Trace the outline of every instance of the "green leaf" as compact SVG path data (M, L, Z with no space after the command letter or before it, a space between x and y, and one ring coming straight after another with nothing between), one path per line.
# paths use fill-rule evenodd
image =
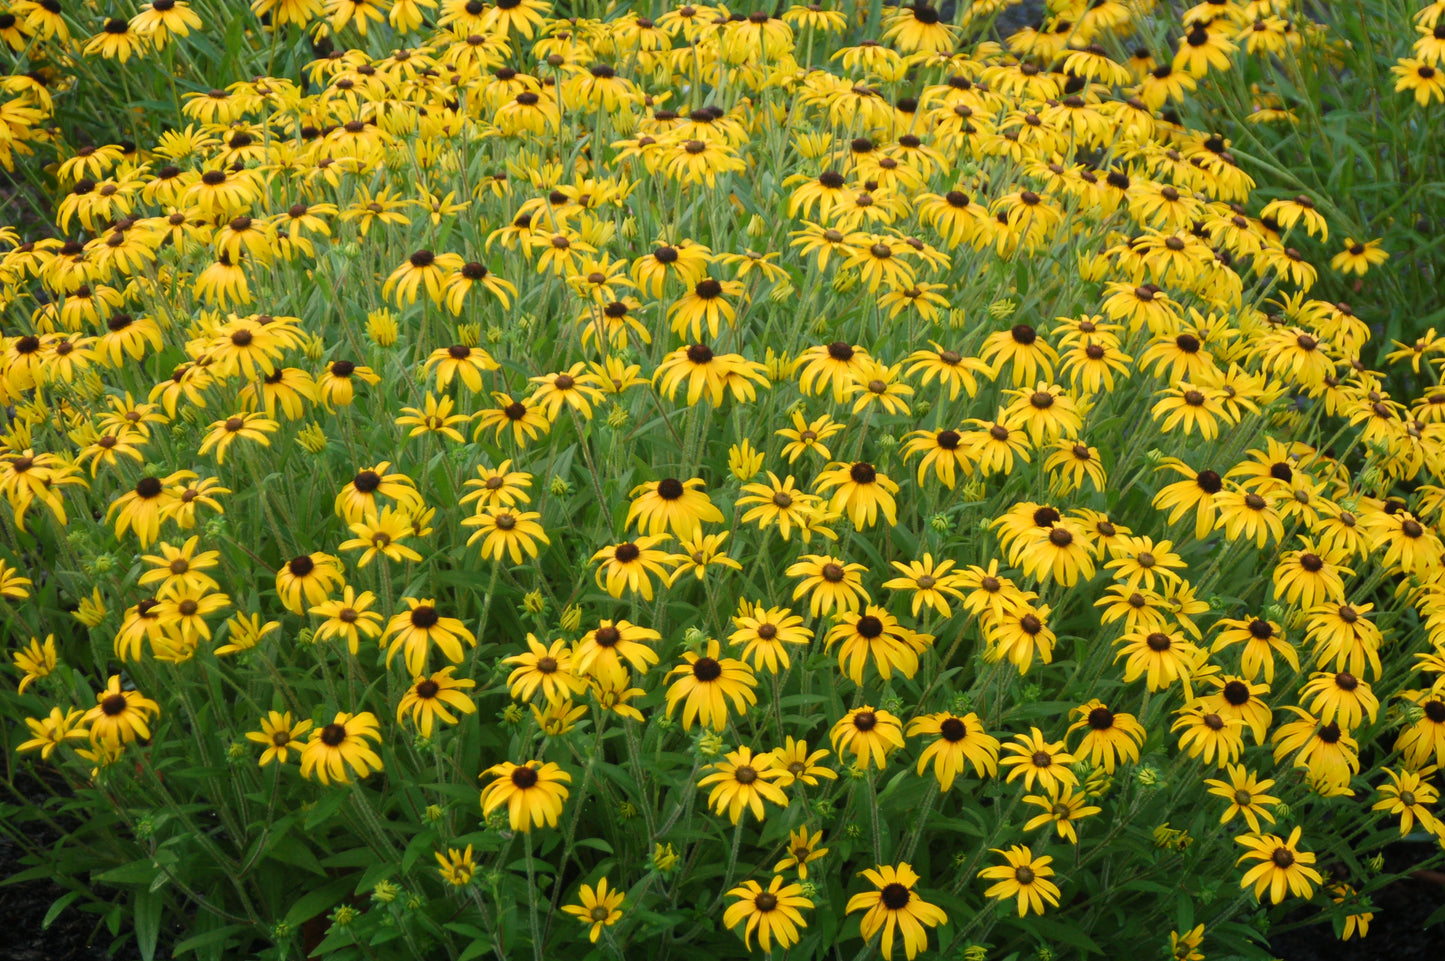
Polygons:
M93 876L93 881L120 886L129 885L142 885L148 889L159 872L153 859L146 857Z
M294 929L304 922L327 911L342 900L355 884L349 876L334 880L304 895L293 904L283 920Z
M154 961L157 947L161 914L164 902L161 896L148 889L136 892L135 911L135 925L138 950L145 961Z
M247 930L250 926L243 924L233 924L222 926L187 939L176 944L171 950L173 958L194 951L200 948L227 941L231 936Z
M60 914L85 892L79 891L71 891L57 899L49 908L42 921L41 930L47 930Z
M304 826L309 831L313 829L332 818L345 802L348 796L348 791L337 789L330 792L314 805L306 814Z

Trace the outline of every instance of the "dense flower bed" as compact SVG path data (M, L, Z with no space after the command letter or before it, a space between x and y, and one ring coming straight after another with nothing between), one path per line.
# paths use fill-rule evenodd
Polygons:
M1116 0L1053 4L1040 24L988 40L1002 5L763 9L641 4L555 11L539 0L255 0L253 12L165 0L91 30L73 4L11 0L0 34L24 64L1 83L0 161L50 193L53 211L4 231L0 608L19 687L0 694L11 763L50 766L72 793L16 809L14 823L80 813L61 848L32 858L142 952L221 958L828 956L1058 957L1120 951L1260 957L1268 919L1309 900L1343 938L1367 934L1381 848L1395 837L1445 835L1435 809L1445 730L1441 342L1431 333L1379 348L1371 332L1435 266L1417 251L1390 281L1391 251L1338 198L1301 194L1281 152L1252 159L1230 141L1321 116L1269 89L1338 71L1354 52L1282 0L1204 3L1184 11ZM1382 124L1418 125L1444 93L1445 5L1416 12L1419 38L1380 90ZM110 77L137 142L83 143L67 128L66 101ZM245 62L257 72L213 81L187 72Z

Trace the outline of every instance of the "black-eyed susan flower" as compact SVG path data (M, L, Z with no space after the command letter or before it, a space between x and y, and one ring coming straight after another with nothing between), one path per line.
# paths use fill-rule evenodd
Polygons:
M28 645L13 652L12 659L14 665L22 674L16 693L21 694L35 681L49 676L56 668L58 661L58 655L53 634L48 634L43 642L32 636Z
M837 643L840 667L855 684L861 685L866 665L871 661L884 681L890 679L895 670L907 677L912 677L918 668L918 651L933 639L904 628L887 610L870 604L861 612L843 610L836 615L839 621L828 633L824 649L830 649Z
M745 946L751 951L750 937L756 932L761 950L771 953L774 943L784 951L798 942L800 929L807 927L800 911L814 908L812 900L803 896L804 888L798 883L785 883L783 877L775 875L766 889L757 881L749 880L727 892L728 897L736 899L725 911L723 921L725 928L735 928L746 920L744 931Z
M514 443L521 448L551 430L551 421L541 409L523 400L516 400L509 394L494 392L495 407L484 409L476 414L477 426L474 436L479 439L484 430L494 430L494 440L500 442L504 434L510 432Z
M1053 859L1047 856L1035 857L1029 847L1015 845L1007 849L990 849L1005 858L1006 864L982 869L978 875L981 879L996 881L985 892L985 896L1004 901L1017 898L1019 917L1024 917L1030 909L1039 915L1045 912L1045 903L1058 907L1060 892L1056 884L1048 879L1055 874L1050 865Z
M482 539L481 557L501 562L504 555L510 555L514 564L522 564L524 556L534 558L538 555L538 543L551 544L539 522L542 515L536 512L517 511L507 507L487 507L462 520L462 526L477 528L468 539L467 545Z
M907 730L908 736L935 736L921 754L917 766L917 773L921 775L931 762L941 790L948 791L957 775L963 772L971 764L979 778L996 776L1000 742L987 733L977 715L972 713L960 716L943 712L917 717L910 721Z
M1310 713L1318 716L1325 724L1335 720L1346 730L1355 728L1366 718L1373 723L1378 712L1379 703L1369 684L1347 671L1334 672L1314 672L1299 693L1300 700Z
M837 780L837 773L819 762L833 753L826 749L820 749L810 752L808 743L788 736L783 746L773 749L771 753L779 773L776 779L778 788L787 788L798 782L811 787L819 786L819 778Z
M326 619L316 628L314 639L319 642L335 637L345 639L351 654L358 654L360 638L375 639L381 634L383 626L381 614L371 609L377 598L371 591L364 591L358 594L350 585L346 585L339 597L309 606L309 613Z
M589 925L589 941L596 943L604 927L615 925L623 916L622 907L625 900L624 892L609 888L608 878L602 877L594 888L586 883L580 886L578 896L579 904L562 905L563 911L575 917L585 925Z
M880 770L885 767L888 753L895 749L902 749L905 743L902 727L897 717L885 710L877 710L866 704L850 711L834 725L829 734L833 749L841 755L844 749L852 753L859 767L867 767L872 761Z
M861 575L867 568L859 563L848 563L832 556L807 554L785 570L787 577L801 578L792 595L794 600L808 596L811 616L818 617L835 611L852 612L871 599L862 585Z
M554 640L546 646L529 632L526 637L528 652L504 658L502 663L516 665L508 676L507 683L510 696L517 700L531 701L539 689L547 701L562 700L586 690L586 683L574 670L574 658L569 644L563 639Z
M1037 727L1031 729L1028 735L1016 735L1011 742L1003 744L1003 750L1010 755L1002 758L1000 763L1009 769L1006 781L1010 783L1019 777L1023 777L1025 789L1032 790L1036 779L1044 790L1066 785L1078 787L1077 777L1069 767L1078 759L1067 751L1066 741L1049 742Z
M81 740L89 737L89 732L84 726L84 712L77 708L62 709L58 706L52 706L47 716L40 718L25 717L25 725L29 728L30 738L17 745L16 752L23 753L40 750L42 760L48 760L53 752L68 740Z
M1229 780L1206 779L1204 783L1210 787L1210 794L1226 799L1231 803L1221 816L1220 823L1227 824L1237 815L1243 815L1253 833L1260 834L1259 818L1273 825L1276 821L1268 808L1279 803L1279 799L1266 793L1276 784L1272 779L1260 780L1242 765L1230 764L1227 770Z
M719 732L724 731L729 721L727 701L731 699L735 711L740 715L746 713L748 706L758 703L754 691L757 683L751 667L744 661L722 657L719 642L710 638L702 655L687 650L682 656L685 662L669 671L668 678L677 678L668 688L666 698L669 717L681 702L683 730L690 730L694 720Z
M531 760L519 765L504 761L489 768L480 776L495 778L481 793L481 806L484 817L501 807L506 806L510 828L515 831L530 832L533 827L555 827L569 793L565 785L571 783L572 775L554 763Z
M1266 700L1270 692L1268 684L1255 684L1244 678L1230 675L1210 674L1204 680L1218 688L1216 693L1200 697L1198 704L1204 709L1224 717L1238 719L1253 735L1256 744L1263 744L1272 720L1272 712Z
M338 549L344 551L359 550L363 552L357 564L358 569L366 567L377 555L394 562L404 561L419 562L423 556L402 542L413 533L410 513L387 506L378 514L369 516L348 525L353 537L341 543Z
M1179 716L1171 727L1171 731L1181 731L1179 742L1180 750L1194 757L1202 758L1206 764L1215 763L1222 768L1235 761L1243 751L1242 722L1237 718L1224 716L1202 705L1192 704L1178 712Z
M123 494L110 504L106 514L107 522L114 518L116 538L123 536L127 530L133 530L142 548L158 540L161 521L177 497L167 486L179 478L177 473L162 478L151 476L141 477L132 490Z
M1127 633L1115 642L1120 648L1114 660L1125 659L1124 679L1126 683L1144 677L1149 691L1165 690L1177 681L1184 687L1187 696L1192 696L1191 675L1197 662L1202 659L1203 652L1175 630Z
M1013 604L1006 604L999 618L988 617L984 618L986 648L985 659L992 662L1006 659L1018 669L1021 675L1026 674L1037 656L1044 664L1051 663L1057 637L1047 624L1051 611L1048 605L1035 605L1036 596L1031 593L1015 597Z
M1296 825L1287 840L1274 835L1247 835L1236 838L1236 842L1248 849L1238 860L1237 865L1249 861L1258 861L1242 877L1240 887L1247 891L1253 885L1255 897L1262 900L1267 889L1273 903L1277 904L1283 901L1287 893L1308 899L1314 894L1311 884L1323 883L1320 874L1311 866L1316 860L1315 854L1298 850L1302 828Z
M310 719L294 720L290 711L282 712L271 710L260 722L260 730L246 732L245 736L248 740L265 746L258 761L259 766L264 767L273 762L283 764L287 763L291 751L301 752L303 748L303 739L314 724Z
M1408 835L1417 819L1422 829L1438 836L1442 828L1441 823L1428 806L1438 801L1439 793L1419 772L1407 770L1397 773L1386 766L1383 771L1392 781L1388 784L1382 784L1377 788L1380 798L1371 809L1400 817L1400 829L1401 837Z
M382 760L367 742L381 740L376 718L369 712L354 714L339 711L331 723L311 731L309 740L301 752L301 774L308 779L314 778L324 785L334 782L345 784L350 782L350 773L362 779L382 769Z
M438 863L437 870L443 880L451 886L459 888L467 886L475 875L476 869L472 845L468 844L465 849L448 848L445 854L435 851L434 856Z
M627 679L629 666L643 675L658 662L659 656L649 644L661 639L659 632L624 621L602 620L597 628L585 634L578 642L573 652L574 668L578 674L601 679L611 679L621 686Z
M160 713L160 707L156 702L145 697L137 690L123 690L120 675L110 675L106 687L96 695L97 704L84 714L80 722L89 726L90 741L123 744L139 739L144 740L151 738L149 723Z
M866 349L840 341L826 345L810 347L800 355L795 363L795 370L799 378L799 389L805 394L821 394L831 386L833 398L839 404L846 399L848 390L871 359Z
M666 569L676 563L675 557L659 549L655 546L672 538L667 534L640 536L634 540L604 547L591 556L591 563L599 564L596 574L596 583L614 597L621 597L624 590L640 594L644 600L652 600L654 591L652 576L667 584L671 573Z
M788 870L795 870L800 880L806 881L810 863L827 855L831 849L819 846L823 838L823 832L819 830L812 832L806 826L790 831L785 856L772 868L776 874Z
M794 528L802 530L807 527L809 517L821 508L821 499L797 488L791 475L781 481L769 470L767 483L744 484L735 505L748 508L740 519L741 523L756 523L763 531L775 525L784 540L789 540Z
M507 459L498 464L496 468L476 467L477 478L466 481L463 486L472 490L463 496L458 503L464 504L473 503L476 511L496 507L513 507L531 502L527 490L534 479L531 473L512 470L512 459Z
M804 418L801 412L795 410L792 415L793 427L776 430L775 434L790 441L780 453L792 465L804 452L811 452L825 460L832 460L831 450L823 443L830 437L844 429L844 425L835 422L825 414L810 422Z
M334 503L335 510L349 525L378 517L381 507L380 498L389 499L399 510L413 514L420 511L424 505L412 479L404 474L391 472L391 462L382 461L374 466L361 469L336 497Z
M1071 711L1079 719L1068 728L1068 734L1078 730L1086 731L1076 750L1076 755L1112 774L1119 763L1139 761L1139 750L1146 737L1146 731L1134 715L1112 711L1097 697Z
M469 678L453 678L455 666L447 666L429 676L417 676L397 706L397 718L398 724L408 713L423 737L430 737L436 720L451 725L458 723L458 717L449 708L464 714L476 713L476 705L463 691L475 687L476 682Z
M1241 671L1250 682L1262 674L1266 683L1272 683L1275 671L1275 656L1279 657L1298 672L1299 668L1298 656L1279 625L1262 618L1222 619L1216 625L1222 629L1211 646L1211 652L1217 652L1236 644L1245 644L1241 657Z
M922 559L905 563L894 561L892 565L900 575L885 582L882 586L887 590L907 592L910 598L912 616L917 617L921 609L926 605L943 617L950 617L952 613L949 603L949 598L962 601L963 596L957 584L959 573L952 571L955 562L948 560L935 561L930 553L925 552Z
M833 491L829 496L829 510L834 513L845 513L858 531L875 525L880 514L890 527L897 524L895 495L899 489L897 484L869 463L860 461L852 464L840 463L834 464L818 475L815 484L820 491Z
M225 419L214 421L208 429L197 452L201 457L214 450L217 464L224 463L225 455L240 438L264 446L270 446L269 434L279 429L280 424L261 413L241 413Z
M1378 239L1362 242L1346 237L1341 251L1332 257L1330 263L1331 269L1347 275L1352 273L1363 277L1370 268L1384 263L1390 256L1389 252L1382 248L1382 241Z
M880 949L885 960L891 958L896 933L902 934L905 956L911 960L927 948L927 927L936 927L949 921L944 911L924 900L914 888L920 879L909 864L900 862L897 866L880 865L872 869L865 869L859 874L877 889L850 896L845 913L866 910L860 925L863 939L868 942L881 931Z
M749 810L757 821L764 820L766 813L764 800L785 808L788 804L787 794L773 782L782 775L772 754L755 754L748 746L740 746L737 750L727 753L723 759L709 766L709 773L698 781L698 787L711 787L707 803L718 815L726 812L733 823L737 824L744 810Z
M431 645L435 645L452 664L459 664L463 659L462 642L475 647L476 638L459 619L440 615L433 600L404 597L408 610L391 617L380 639L384 645L390 637L386 661L388 668L397 651L403 651L407 671L413 676L423 675Z
M702 523L721 523L725 518L702 490L704 482L697 478L681 481L674 478L665 478L659 481L645 483L632 490L626 525L631 526L635 523L640 534L657 535L669 531L681 539L693 537L700 533Z
M482 374L488 371L497 370L499 365L487 352L478 348L460 344L439 348L428 355L425 366L428 371L435 371L437 390L445 390L454 377L458 377L472 393L481 393L483 389Z
M1044 795L1025 795L1022 802L1044 809L1042 813L1036 815L1024 824L1024 831L1031 831L1052 824L1060 838L1077 845L1076 821L1101 813L1102 808L1087 804L1086 794L1076 794L1071 787L1065 786L1061 789L1050 788Z
M1273 734L1275 763L1293 754L1293 766L1305 769L1314 788L1324 795L1351 794L1349 783L1360 767L1358 742L1335 721L1324 723L1317 717L1294 705L1285 705L1284 709L1296 715L1298 720L1280 725Z
M276 575L276 591L284 607L293 613L302 614L308 606L322 604L333 591L343 586L344 582L340 561L333 556L322 552L314 552L308 555L298 555L281 568Z

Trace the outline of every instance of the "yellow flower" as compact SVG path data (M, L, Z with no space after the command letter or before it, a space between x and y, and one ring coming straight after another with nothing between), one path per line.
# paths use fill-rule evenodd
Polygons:
M470 883L476 872L472 845L468 844L464 850L449 848L444 856L440 851L433 854L439 864L437 869L443 880L453 887L464 887Z
M609 891L607 877L602 877L595 888L583 883L579 890L579 905L562 905L563 911L574 916L585 925L590 925L589 938L591 942L596 943L604 926L614 925L622 916L621 908L625 899L624 893L616 890Z
M49 676L57 666L57 651L53 634L48 634L43 643L33 636L27 647L16 650L12 656L14 665L23 674L16 693L23 694L33 681Z

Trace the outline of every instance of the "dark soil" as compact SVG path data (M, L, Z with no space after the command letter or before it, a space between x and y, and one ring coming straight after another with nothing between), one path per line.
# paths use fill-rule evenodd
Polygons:
M67 890L49 879L38 879L13 885L0 885L0 961L137 961L139 956L132 941L127 941L114 955L107 949L113 939L98 915L81 911L75 904L68 905L45 930L42 924L53 903ZM0 882L33 866L21 861L27 852L6 833L0 833ZM20 827L30 844L41 848L55 843L60 839L44 824L32 823ZM14 790L37 802L48 796L43 786L23 771L17 771ZM11 790L3 789L4 795L13 797Z
M1437 924L1427 931L1423 926L1427 918L1445 904L1445 875L1433 871L1405 877L1372 894L1371 899L1377 907L1364 939L1354 938L1346 942L1338 941L1329 922L1285 931L1271 938L1270 949L1282 961L1435 961L1441 957L1440 935L1445 932L1445 925ZM1392 873L1405 872L1438 851L1434 845L1396 844L1387 849L1385 870ZM1317 909L1310 914L1317 918Z

